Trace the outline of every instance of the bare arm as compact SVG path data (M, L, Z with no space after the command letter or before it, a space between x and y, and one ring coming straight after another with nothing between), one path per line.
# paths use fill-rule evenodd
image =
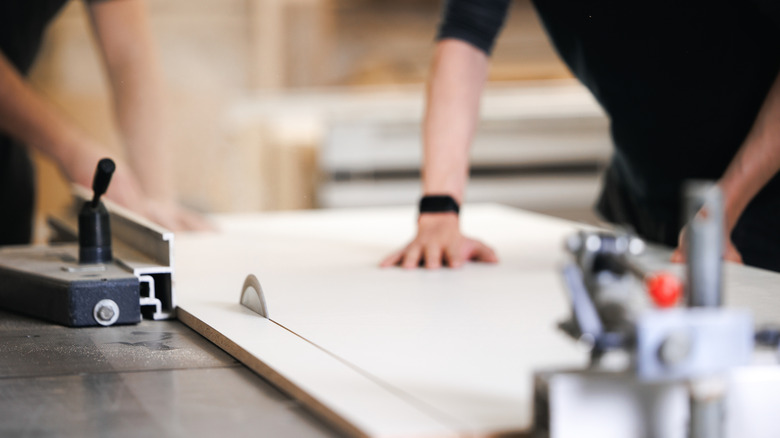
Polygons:
M90 6L91 20L111 86L117 123L125 147L127 158L143 194L143 198L135 208L154 220L171 229L199 229L208 228L207 224L197 216L181 208L177 203L173 172L173 157L168 143L166 103L162 76L155 51L147 16L146 3L142 0L94 2ZM113 193L117 197L124 197L122 193Z
M725 258L732 261L741 262L741 256L731 242L730 235L748 204L780 169L780 76L778 76L770 90L754 123L746 139L727 168L719 183L724 195L726 244ZM684 261L684 253L678 248L673 257L674 261Z
M461 204L468 178L469 151L477 123L480 98L488 72L488 59L486 54L469 44L457 40L445 39L437 44L427 92L427 103L423 129L424 160L423 165L423 191L425 195L442 194L450 195ZM406 268L415 268L423 259L427 268L439 268L444 260L450 267L457 267L470 259L495 262L496 258L492 250L480 242L467 238L460 233L458 217L455 213L427 213L418 218L418 233L414 240L403 249L391 255L382 262L382 266L400 265Z
M739 218L749 203L755 196L780 169L780 76L777 77L769 93L747 138L728 167L719 183L723 191L726 210L726 226L729 233L733 230Z
M7 133L31 148L36 150L53 159L63 173L69 180L89 187L97 163L106 153L104 149L88 137L35 92L0 52L0 130ZM114 185L124 186L125 204L131 203L141 196L140 188L128 168L120 162L114 177Z
M427 103L423 127L424 158L423 163L423 190L425 194L448 194L454 197L458 202L462 202L468 177L469 161L469 151L478 120L480 99L487 76L488 66L488 58L483 52L466 43L456 40L442 40L437 46L433 62L432 73L427 90Z
M173 185L170 175L170 154L166 147L166 123L162 81L148 27L145 3L138 0L94 2L89 9L94 31L107 72L113 94L115 113L121 136L125 144L129 163L135 172L146 196L168 198L173 196Z

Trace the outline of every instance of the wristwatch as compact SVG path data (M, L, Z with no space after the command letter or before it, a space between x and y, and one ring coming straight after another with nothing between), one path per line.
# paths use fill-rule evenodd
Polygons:
M459 211L459 205L453 197L448 195L427 195L429 196L424 196L420 199L419 208L419 214L428 213L438 213L453 212L458 215Z

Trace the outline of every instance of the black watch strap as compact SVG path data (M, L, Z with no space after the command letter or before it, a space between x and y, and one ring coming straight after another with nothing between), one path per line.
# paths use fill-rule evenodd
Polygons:
M455 199L448 195L431 195L427 196L423 196L420 201L419 206L419 213L436 213L453 212L457 214L459 213L459 205Z

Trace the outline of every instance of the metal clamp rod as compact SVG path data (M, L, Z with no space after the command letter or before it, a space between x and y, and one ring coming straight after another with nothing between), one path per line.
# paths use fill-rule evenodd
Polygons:
M687 297L689 307L720 307L722 303L722 259L724 244L724 217L722 192L716 184L710 182L694 181L686 184L685 197L685 206L688 228L686 233L687 263L687 276L688 280Z

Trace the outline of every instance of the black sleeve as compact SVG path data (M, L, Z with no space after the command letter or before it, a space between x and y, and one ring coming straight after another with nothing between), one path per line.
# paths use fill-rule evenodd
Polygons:
M446 0L442 18L437 36L437 40L448 38L460 39L471 44L490 55L497 36L504 22L510 2L510 0Z
M780 26L780 1L774 0L753 0L753 3L757 5L763 13L770 17L776 25Z

